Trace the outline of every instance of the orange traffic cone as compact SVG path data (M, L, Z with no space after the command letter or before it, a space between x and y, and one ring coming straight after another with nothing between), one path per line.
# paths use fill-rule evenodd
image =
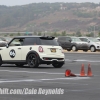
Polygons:
M68 69L65 71L65 77L76 77L76 75L70 72L72 71Z
M92 75L93 77L92 73L91 68L89 63L88 65L88 69L87 76L91 77Z
M80 76L83 77L85 76L84 64L82 64L81 69Z
M67 69L65 72L65 77L70 77L71 71L72 70Z
M71 72L70 76L75 77L76 77L76 75L72 73Z

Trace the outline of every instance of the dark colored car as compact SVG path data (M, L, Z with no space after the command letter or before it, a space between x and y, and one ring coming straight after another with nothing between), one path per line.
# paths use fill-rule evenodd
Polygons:
M89 47L87 43L86 42L82 42L78 37L70 37L66 36L62 36L57 38L59 39L57 40L59 44L62 48L67 50L70 51L71 50L76 51L80 50L87 51L89 50Z

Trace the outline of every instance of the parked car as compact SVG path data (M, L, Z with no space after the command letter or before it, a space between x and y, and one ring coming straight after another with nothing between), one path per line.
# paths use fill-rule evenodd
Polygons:
M0 37L1 40L7 43L13 38L7 37Z
M55 39L55 37L47 36L18 36L20 37L15 37L5 46L7 47L0 47L0 65L5 64L3 63L8 64L15 64L17 66L22 66L26 64L28 64L30 68L31 67L37 67L41 64L45 64L49 65L52 64L52 66L56 68L60 68L64 65L65 61L65 56L63 52L61 51L63 51L61 46L59 46L59 45Z
M67 50L70 51L70 50L77 51L79 50L88 51L89 47L87 43L86 42L82 42L78 37L73 37L65 36L61 36L57 38L59 39L57 40L59 44L62 48Z
M2 41L6 41L6 40L4 37L0 37L0 38Z
M100 41L100 38L98 37L99 38L95 38Z
M6 46L7 42L3 41L0 39L0 47L2 47Z
M7 43L8 43L13 39L11 37L4 37Z
M89 48L91 52L97 52L95 51L100 50L100 41L95 38L91 37L79 37L80 40L88 43L89 44Z

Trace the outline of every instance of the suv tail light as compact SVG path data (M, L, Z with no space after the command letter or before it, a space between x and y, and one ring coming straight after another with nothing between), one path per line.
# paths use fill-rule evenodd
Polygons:
M43 49L40 45L38 50L40 51L38 52L43 52Z

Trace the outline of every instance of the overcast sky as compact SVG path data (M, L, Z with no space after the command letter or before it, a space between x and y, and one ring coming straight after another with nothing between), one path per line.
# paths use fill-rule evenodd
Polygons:
M12 6L19 5L23 5L31 3L45 2L79 2L77 3L86 2L90 2L99 3L100 1L98 0L68 0L70 1L64 0L0 0L0 5Z

